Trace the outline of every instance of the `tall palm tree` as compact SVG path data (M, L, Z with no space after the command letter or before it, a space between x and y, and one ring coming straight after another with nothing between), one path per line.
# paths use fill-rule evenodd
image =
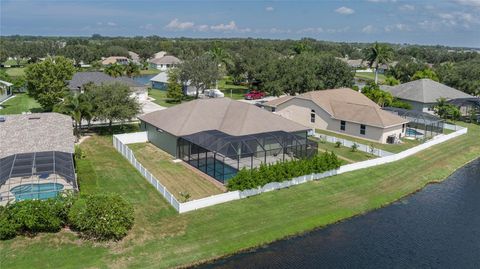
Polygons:
M122 66L115 63L115 64L110 65L106 67L105 66L104 72L108 75L114 77L119 77L123 75L124 69Z
M391 47L385 44L380 44L376 41L375 43L372 47L368 49L365 60L367 61L370 68L374 67L375 71L375 84L379 83L378 82L378 70L379 66L383 64L387 64L392 61L393 57L393 51Z
M74 122L75 132L78 138L81 134L82 120L87 116L91 115L92 109L91 104L88 102L83 93L78 94L73 94L66 97L62 102L55 106L54 111L71 116Z
M140 67L136 64L133 62L129 62L128 65L126 65L124 69L127 76L131 78L132 77L140 74Z

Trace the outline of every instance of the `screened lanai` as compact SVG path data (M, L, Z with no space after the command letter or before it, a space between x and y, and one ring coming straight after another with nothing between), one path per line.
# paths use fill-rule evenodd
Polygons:
M406 126L406 132L405 130L406 137L417 139L427 139L443 133L443 129L444 121L440 118L434 115L428 113L405 109L401 108L389 107L385 107L384 110L388 111L406 119L410 121Z
M4 203L13 200L36 199L43 199L56 196L59 191L69 189L78 190L75 175L73 155L69 153L54 151L45 152L25 153L11 155L0 159L0 203Z
M291 133L282 131L278 131L240 136L233 136L217 130L209 130L190 135L183 136L179 139L178 148L179 158L221 182L224 183L236 174L238 170L245 168L250 169L258 167L262 164L268 164L295 159L306 158L313 156L317 153L317 144L307 139L306 132L301 132Z

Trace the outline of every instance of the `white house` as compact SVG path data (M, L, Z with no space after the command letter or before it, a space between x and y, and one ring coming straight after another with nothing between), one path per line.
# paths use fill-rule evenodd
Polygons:
M13 95L13 90L12 88L13 84L5 81L0 80L0 102L1 102L5 100L11 96Z
M181 63L181 59L180 61L177 57L170 55L165 55L165 56L158 58L154 58L149 60L150 67L153 68L163 71L166 71L171 68L176 66Z

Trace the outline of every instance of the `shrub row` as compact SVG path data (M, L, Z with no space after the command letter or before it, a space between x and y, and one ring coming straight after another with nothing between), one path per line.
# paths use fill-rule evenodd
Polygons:
M292 179L292 178L315 173L322 173L331 170L340 168L341 163L335 154L327 152L308 159L295 160L266 165L262 164L260 167L249 170L245 169L240 170L235 176L229 180L227 186L229 190L243 190L256 188L272 182L281 182Z
M103 240L113 239L117 240L123 238L131 228L134 220L133 213L133 207L121 197L117 195L95 195L83 197L76 197L72 195L67 195L52 199L42 200L30 200L20 201L0 208L0 240L4 240L13 238L18 235L22 235L33 236L41 232L58 232L64 227L68 226L79 232L81 236L92 239Z

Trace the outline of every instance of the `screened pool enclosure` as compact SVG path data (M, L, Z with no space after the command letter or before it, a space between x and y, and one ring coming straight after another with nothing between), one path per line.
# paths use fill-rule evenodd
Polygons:
M11 155L0 159L0 204L4 204L11 200L40 199L44 199L54 197L62 190L71 189L78 190L76 181L73 154L69 153L54 151L48 151L46 152L26 153Z
M402 108L388 107L383 108L383 109L390 112L395 114L408 120L406 132L406 137L417 139L427 139L443 133L444 121L440 118L434 115L428 113L405 109Z
M178 143L178 157L187 163L193 166L212 177L223 183L235 175L242 168L250 169L258 167L262 164L268 164L295 159L308 158L317 154L318 146L316 143L308 140L306 132L300 132L292 133L280 131L240 136L233 136L217 130L212 130L208 131L204 131L194 134L180 137Z

